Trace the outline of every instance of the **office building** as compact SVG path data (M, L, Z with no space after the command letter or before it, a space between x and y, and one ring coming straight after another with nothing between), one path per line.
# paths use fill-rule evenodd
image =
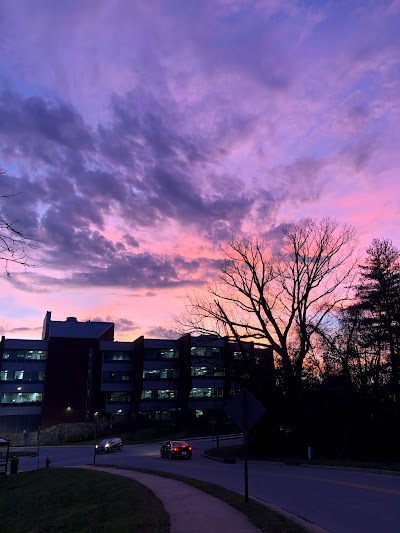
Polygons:
M68 317L64 322L51 320L51 313L46 312L41 340L2 339L0 345L0 433L16 433L24 431L36 431L39 424L42 429L66 422L91 422L95 412L103 419L148 417L154 419L212 416L221 411L238 385L236 378L246 357L256 357L269 374L273 375L273 359L271 349L255 350L252 343L245 343L245 353L227 339L207 336L196 337L185 335L176 340L139 338L130 342L114 342L114 324L109 322L80 322L74 317Z

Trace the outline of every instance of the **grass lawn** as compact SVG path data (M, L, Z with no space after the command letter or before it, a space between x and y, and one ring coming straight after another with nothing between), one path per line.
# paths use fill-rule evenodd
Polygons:
M168 533L170 529L170 521L162 503L148 488L133 480L101 472L95 472L79 469L50 468L0 478L0 512L1 520L0 529L1 533L14 533L18 531L32 533L41 533L61 531L68 533L87 533L102 532L106 533L132 531L151 533Z
M253 500L249 499L248 504L244 500L244 496L233 491L226 489L214 484L182 476L154 470L133 468L131 469L145 473L154 474L165 478L169 478L184 482L194 487L222 500L248 517L251 522L263 532L274 533L306 533L306 529L278 513L269 509L264 505ZM114 469L119 467L114 465Z

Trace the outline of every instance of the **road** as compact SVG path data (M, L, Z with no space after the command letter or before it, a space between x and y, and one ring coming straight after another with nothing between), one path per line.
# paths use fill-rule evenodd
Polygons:
M400 529L400 477L395 476L334 469L311 468L251 462L249 462L249 495L275 505L324 528L333 533L398 533ZM194 452L192 461L160 459L159 454L160 444L135 445L125 446L123 451L107 455L96 456L96 464L111 464L160 470L215 483L226 488L244 493L244 471L242 463L225 464L207 459L201 456L202 451L212 446L211 441L207 439L190 439ZM51 466L76 466L93 462L93 447L70 446L68 447L44 447L40 448L39 467L44 467L46 456L52 460ZM20 459L19 470L29 470L37 468L38 457ZM232 444L232 439L221 441L221 445Z

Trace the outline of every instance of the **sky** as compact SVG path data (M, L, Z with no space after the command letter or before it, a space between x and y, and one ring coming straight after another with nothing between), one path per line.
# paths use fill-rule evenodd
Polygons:
M0 177L0 195L16 195L1 202L0 213L35 238L36 249L31 251L38 268L9 267L10 277L0 264L0 334L10 338L40 338L45 311L52 311L52 319L102 320L115 322L115 340L135 340L138 336L165 337L174 329L174 317L182 313L189 294L201 290L216 277L223 247L232 236L274 234L285 222L329 216L356 228L361 246L367 247L374 238L389 238L400 248L400 120L400 0L64 0L0 0L0 168L7 172Z

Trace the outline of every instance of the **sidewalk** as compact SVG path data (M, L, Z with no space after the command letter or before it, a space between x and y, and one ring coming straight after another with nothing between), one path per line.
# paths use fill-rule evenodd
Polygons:
M221 500L211 496L182 482L150 474L116 468L91 466L85 465L84 468L97 471L102 471L130 478L135 480L151 489L156 496L162 501L171 521L171 533L238 533L242 532L251 533L259 533L261 530L254 526L244 515Z

